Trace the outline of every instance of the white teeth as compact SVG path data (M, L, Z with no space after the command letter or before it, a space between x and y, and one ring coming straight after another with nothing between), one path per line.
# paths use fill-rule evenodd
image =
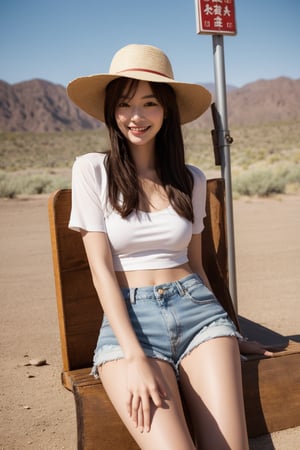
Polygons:
M130 130L135 131L144 131L148 128L146 127L130 127Z

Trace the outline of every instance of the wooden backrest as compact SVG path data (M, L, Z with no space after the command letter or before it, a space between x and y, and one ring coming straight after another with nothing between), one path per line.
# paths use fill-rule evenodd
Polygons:
M103 313L92 280L80 233L70 230L68 224L71 207L71 189L57 190L50 196L48 204L54 273L63 364L63 371L73 370L91 366L92 358L98 335ZM236 324L238 324L228 289L227 248L225 226L225 193L224 182L221 178L207 181L207 214L203 236L203 256L204 266L215 293Z

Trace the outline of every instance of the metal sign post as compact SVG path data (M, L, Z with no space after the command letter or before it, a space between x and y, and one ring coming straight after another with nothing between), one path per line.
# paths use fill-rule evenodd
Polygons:
M226 86L224 49L223 35L236 35L236 30L234 4L234 0L195 0L196 8L197 34L211 34L213 39L214 68L216 105L212 107L215 127L213 134L214 147L216 158L216 164L221 164L221 174L225 181L226 224L227 233L228 255L229 285L229 289L236 312L238 307L237 300L236 272L233 213L231 172L230 155L230 144L233 142L228 129L227 110Z

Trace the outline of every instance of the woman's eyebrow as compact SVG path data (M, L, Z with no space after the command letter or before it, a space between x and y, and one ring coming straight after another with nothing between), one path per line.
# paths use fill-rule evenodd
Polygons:
M146 95L142 97L142 99L155 98L157 97L153 94L148 94L150 95ZM127 95L121 95L120 98L123 99L130 99L133 98Z

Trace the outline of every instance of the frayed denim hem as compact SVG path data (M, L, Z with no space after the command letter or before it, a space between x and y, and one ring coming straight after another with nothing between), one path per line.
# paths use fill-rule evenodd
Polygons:
M235 325L226 319L222 318L206 326L195 336L179 359L176 364L176 373L179 374L179 366L183 359L187 356L196 348L203 343L216 338L225 337L235 337L239 340L243 340L242 336L236 329Z
M122 359L124 359L124 354L120 346L112 345L105 345L96 352L94 356L94 362L92 370L90 374L94 376L97 380L100 378L99 374L98 367L108 362L115 361ZM144 349L144 352L147 357L167 362L173 367L176 373L176 368L174 362L165 356L159 353L160 352L155 352L149 349Z
M245 340L237 330L233 322L227 318L221 318L206 326L194 337L176 363L173 359L169 358L158 352L156 352L151 349L144 349L146 356L152 358L167 362L172 366L175 372L177 379L179 379L179 366L183 358L191 353L196 348L203 343L219 337L235 337L239 340ZM124 358L124 353L119 345L104 345L95 352L93 367L91 373L95 378L99 378L99 374L98 367L110 361L116 361Z
M98 367L108 361L116 361L120 359L124 358L124 355L120 347L121 346L111 345L107 345L102 347L94 353L93 366L91 373L96 379L99 379L99 376Z

